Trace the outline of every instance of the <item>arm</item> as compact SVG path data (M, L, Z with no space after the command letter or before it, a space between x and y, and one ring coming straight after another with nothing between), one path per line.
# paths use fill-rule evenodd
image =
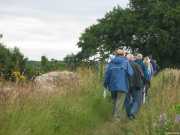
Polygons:
M132 67L128 61L127 66L127 71L129 76L132 76L134 73L133 69L132 68Z

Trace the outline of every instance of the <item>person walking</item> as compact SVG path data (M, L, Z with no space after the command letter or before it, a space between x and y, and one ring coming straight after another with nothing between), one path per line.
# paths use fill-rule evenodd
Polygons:
M153 74L153 68L151 63L149 57L145 57L143 62L145 66L146 71L145 76L146 83L145 81L146 88L146 92L145 90L147 96L148 90L150 87Z
M154 59L153 58L151 54L149 57L151 65L152 65L153 71L153 75L156 75L158 72L159 68L156 60Z
M146 80L146 76L148 72L146 67L143 61L143 55L141 54L137 54L135 62L139 65L140 65L141 68L144 74L144 78L145 78L143 82L144 83L143 86L144 84L142 92L141 96L142 95L141 99L143 100L140 102L144 104L146 99L145 100L146 90L146 85L147 81Z
M142 92L144 84L144 74L140 66L136 62L135 64L135 59L133 55L132 54L128 54L127 57L129 61L131 66L132 66L134 72L133 76L130 76L129 79L129 93L127 95L125 104L126 106L126 110L127 114L130 119L134 119L135 117L135 116L139 110L142 102L141 103L142 99L141 100L142 96Z
M124 55L125 55L123 50L119 49L116 52L116 56L112 59L110 63L108 64L106 72L105 71L104 86L105 88L111 91L112 98L113 102L113 117L117 120L124 119L125 115L124 102L125 102L126 94L128 93L129 87L128 81L128 77L133 75L133 70L128 60Z

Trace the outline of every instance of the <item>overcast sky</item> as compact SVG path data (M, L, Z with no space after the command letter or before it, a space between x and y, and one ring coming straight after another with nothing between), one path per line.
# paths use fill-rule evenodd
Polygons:
M6 46L11 48L17 46L25 56L32 60L39 60L42 55L46 55L48 58L52 58L61 59L68 54L73 53L77 53L79 50L76 45L78 39L85 28L97 22L96 20L103 17L107 11L112 10L113 6L119 5L124 8L127 7L128 0L69 0L0 0L0 31L3 35L3 39L0 39Z

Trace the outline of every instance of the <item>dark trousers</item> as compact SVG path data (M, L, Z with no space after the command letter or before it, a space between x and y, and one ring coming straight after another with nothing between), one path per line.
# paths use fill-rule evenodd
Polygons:
M151 84L151 82L147 80L146 80L144 85L143 92L143 97L142 95L143 99L142 102L143 100L143 104L145 104L145 103L148 98L148 92L150 88Z
M142 102L142 93L143 95L142 89L138 88L132 88L131 90L126 97L125 104L126 111L128 116L132 116L131 115L135 116L138 112L141 106Z

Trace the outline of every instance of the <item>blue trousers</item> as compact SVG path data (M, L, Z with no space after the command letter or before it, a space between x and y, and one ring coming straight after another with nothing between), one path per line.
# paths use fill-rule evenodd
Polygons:
M125 104L126 111L128 116L132 116L131 115L135 116L138 112L142 103L142 91L139 87L139 89L135 88L133 89L132 89L130 93L128 93L126 97Z

